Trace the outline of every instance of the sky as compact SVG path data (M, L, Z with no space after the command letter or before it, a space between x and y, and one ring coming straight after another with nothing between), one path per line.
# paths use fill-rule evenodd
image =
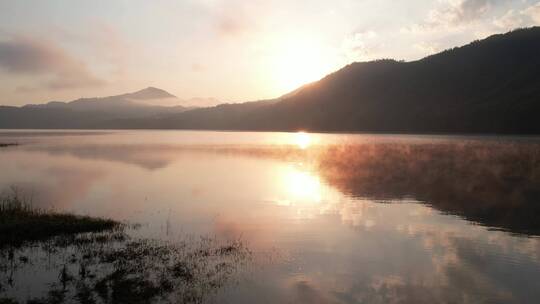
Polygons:
M436 52L517 28L540 25L540 0L534 0L391 0L295 0L175 0L47 0L0 0L0 105L19 105L52 101L67 101L83 97L106 96L135 91L151 86L163 89L181 98L214 97L226 102L252 101L278 97L306 83L314 81L352 62L389 58L408 61L420 59Z

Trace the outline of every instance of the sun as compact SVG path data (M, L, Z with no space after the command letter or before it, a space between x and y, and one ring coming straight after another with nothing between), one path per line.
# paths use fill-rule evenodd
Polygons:
M300 87L305 84L319 80L327 74L334 70L337 65L332 62L334 57L328 49L320 42L312 38L300 36L289 37L276 39L272 44L270 57L267 62L272 78L272 83L275 88L281 95L292 91Z

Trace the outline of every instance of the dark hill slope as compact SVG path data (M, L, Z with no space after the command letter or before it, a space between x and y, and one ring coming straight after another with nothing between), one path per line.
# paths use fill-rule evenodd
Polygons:
M352 64L275 102L241 104L194 110L170 116L160 120L144 120L115 122L110 125L118 127L139 127L197 129L273 130L345 131L390 132L520 133L540 133L538 118L540 114L540 27L535 27L498 35L413 62L400 62L388 60Z

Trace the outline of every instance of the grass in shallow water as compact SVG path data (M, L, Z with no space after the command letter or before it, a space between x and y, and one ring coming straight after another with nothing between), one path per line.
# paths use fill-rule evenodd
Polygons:
M105 219L86 217L35 209L15 188L10 193L0 197L0 304L76 303L203 303L228 286L235 284L237 277L251 261L251 252L245 244L239 240L222 241L211 237L195 237L169 241L148 239L131 236L129 230L138 228ZM47 292L31 296L17 292L36 284L46 287ZM41 273L40 278L24 275L29 273Z
M45 240L54 236L90 232L96 232L114 229L121 224L112 220L85 216L81 216L33 208L29 200L23 197L16 188L12 188L9 193L0 196L0 248L7 245L14 246L19 246L27 242Z

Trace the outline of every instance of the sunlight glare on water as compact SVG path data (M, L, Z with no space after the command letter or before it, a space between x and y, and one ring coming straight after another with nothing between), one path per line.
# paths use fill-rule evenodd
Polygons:
M308 133L302 132L297 132L295 135L295 140L298 147L302 149L305 149L309 147L312 141L311 137Z
M306 171L301 170L296 168L291 168L289 171L284 173L282 178L284 186L294 202L303 203L320 203L322 199L321 187L321 183L318 177Z
M214 303L257 303L262 296L272 303L327 303L369 303L373 298L382 303L461 303L468 299L473 303L535 303L528 300L540 298L540 223L532 216L537 210L534 190L540 185L537 161L538 144L517 139L469 138L436 136L229 132L147 131L84 132L48 131L5 131L0 134L1 142L17 141L21 145L0 149L0 190L16 185L32 194L34 206L139 223L144 227L139 233L145 236L173 241L185 235L210 235L225 239L243 239L263 263L254 269L249 279L217 295ZM46 277L58 278L58 272L28 264L18 275L20 285L26 277L32 282L9 291L21 299L41 295L37 285L47 286ZM42 274L43 282L35 280L34 272Z

